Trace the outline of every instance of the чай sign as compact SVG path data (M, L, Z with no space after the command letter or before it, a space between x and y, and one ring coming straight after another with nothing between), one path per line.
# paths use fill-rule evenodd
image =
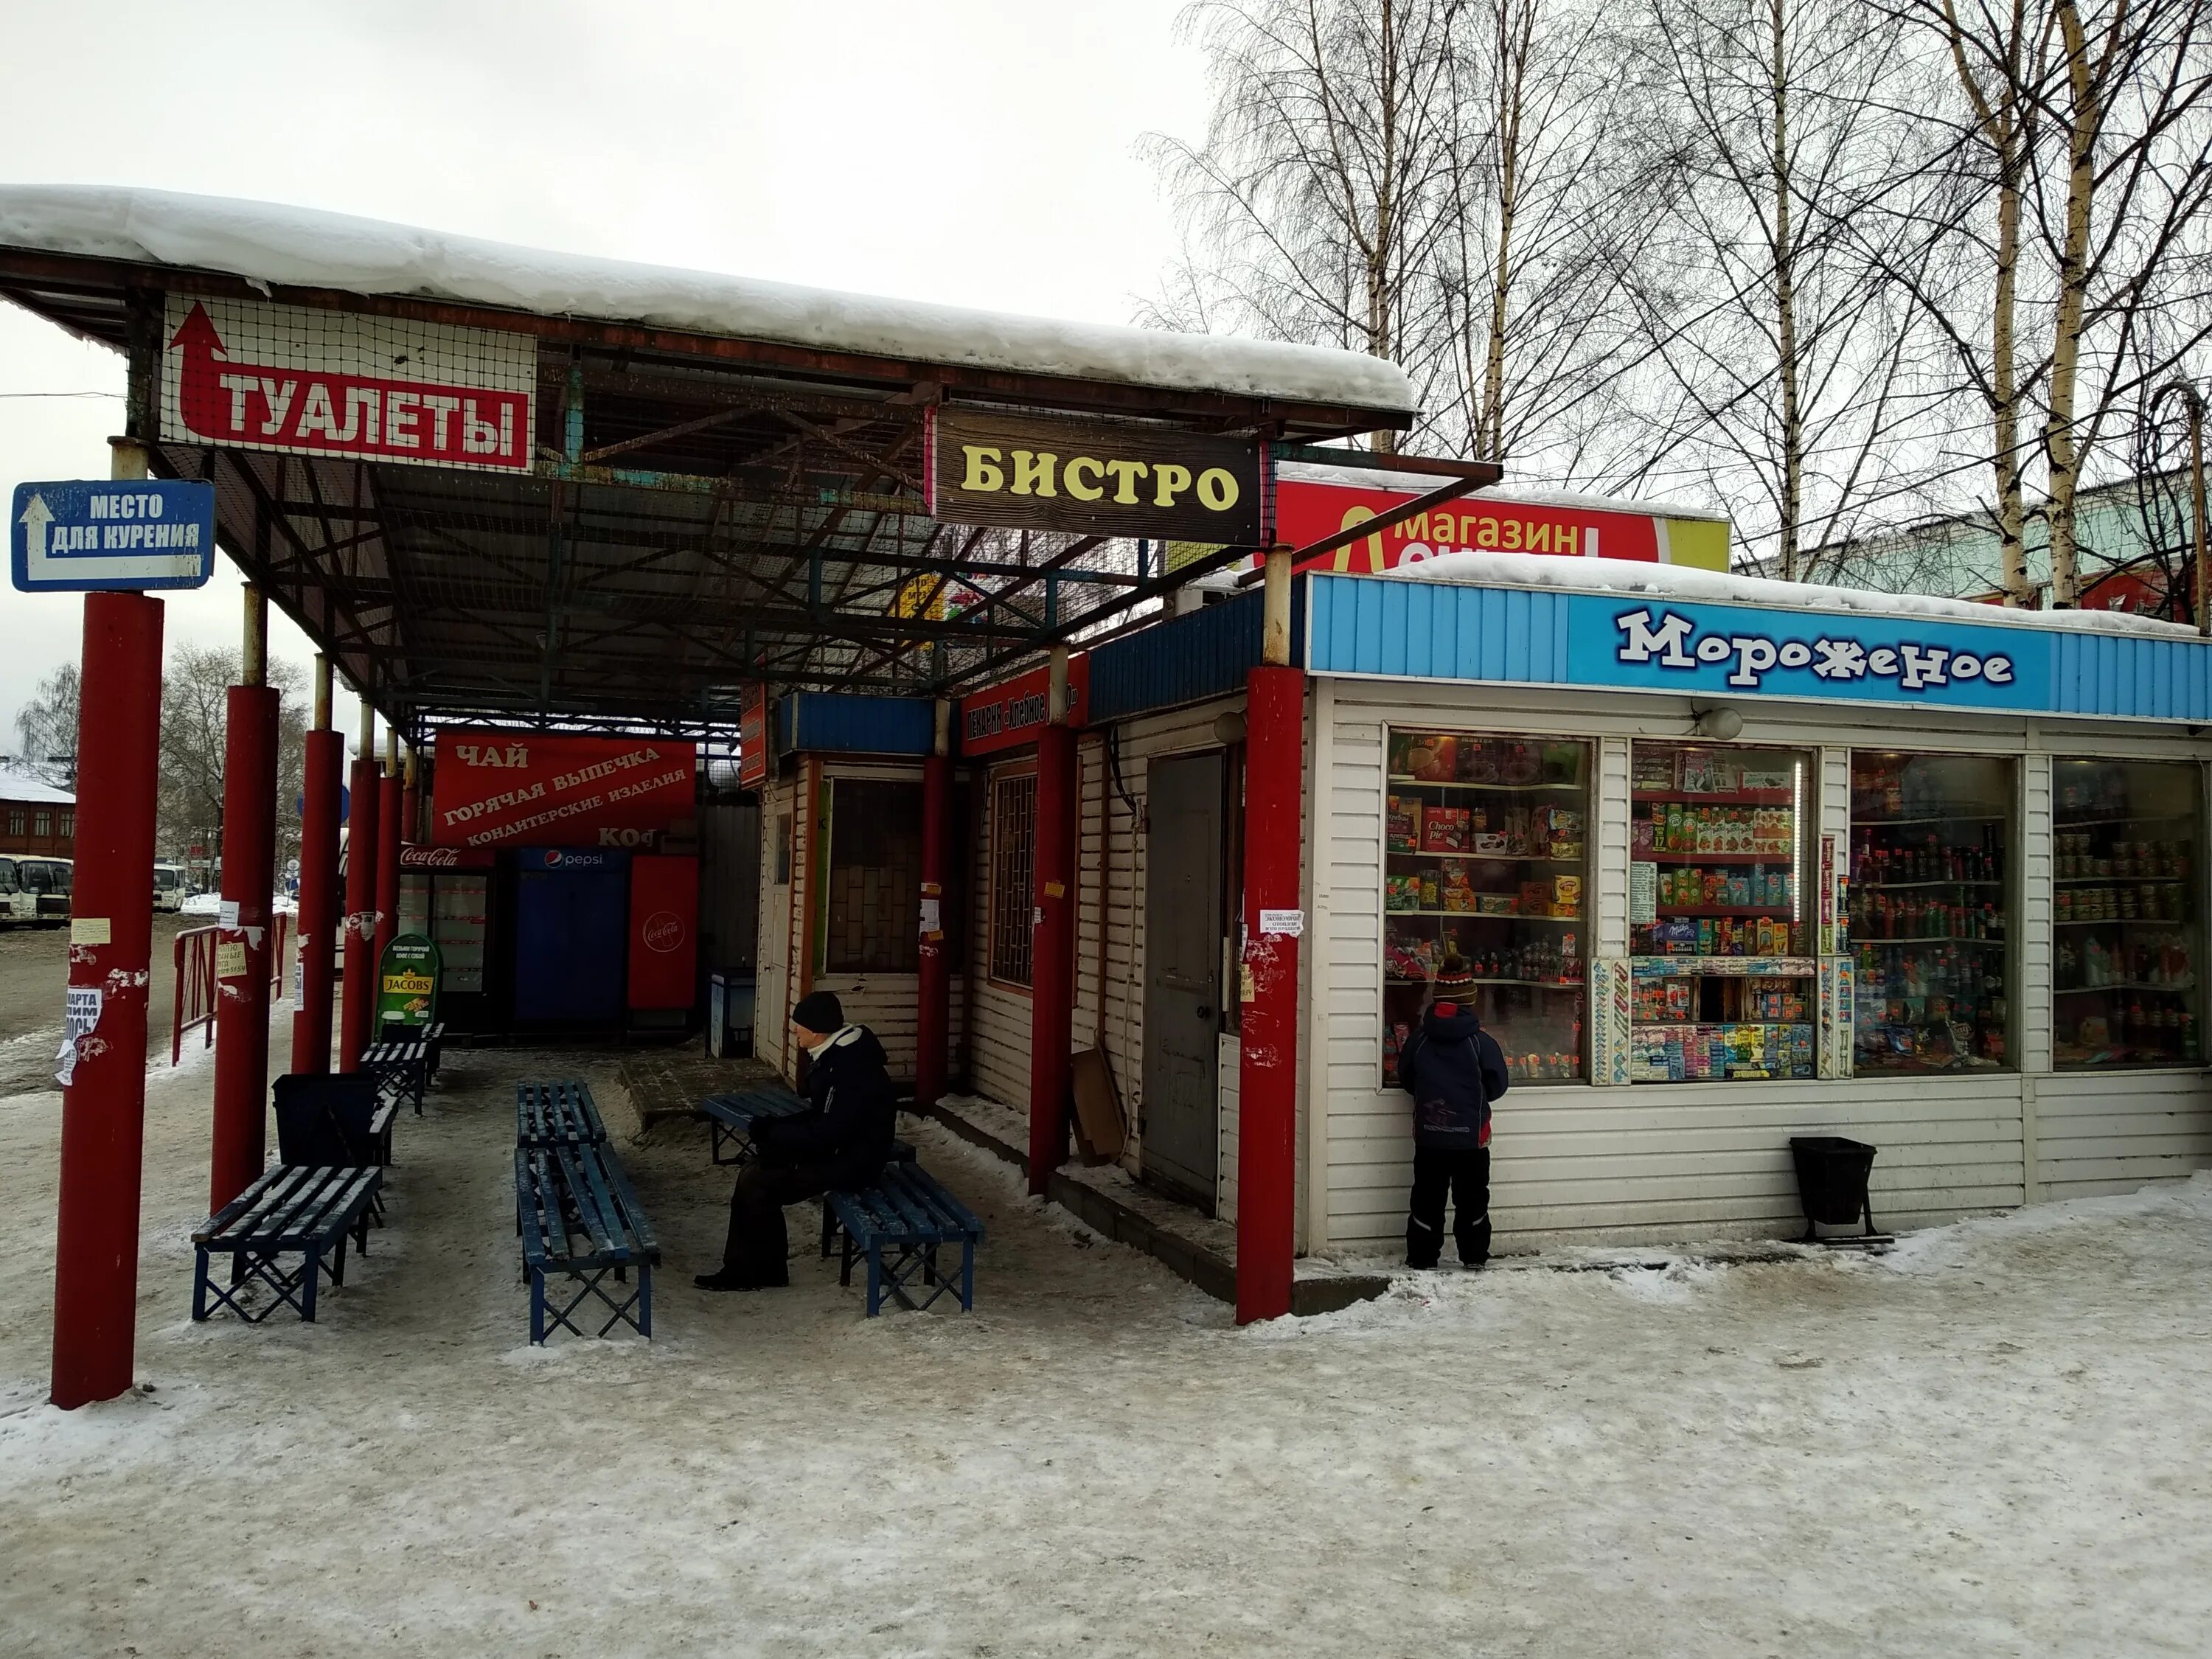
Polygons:
M648 848L678 821L695 815L696 749L691 743L447 726L437 732L434 751L433 841L444 846L481 847L507 843L625 848Z
M1247 546L1263 545L1267 507L1262 447L1256 440L1213 437L1157 426L1009 415L949 405L933 409L928 427L927 506L932 516L945 522Z
M198 588L210 580L216 550L214 486L203 481L141 480L28 483L15 487L10 514L13 584L26 592Z
M767 700L765 686L757 681L747 683L741 692L739 728L740 787L757 789L766 782L769 772Z
M527 471L532 462L537 352L530 336L397 319L173 294L167 296L161 433L165 440L483 470Z

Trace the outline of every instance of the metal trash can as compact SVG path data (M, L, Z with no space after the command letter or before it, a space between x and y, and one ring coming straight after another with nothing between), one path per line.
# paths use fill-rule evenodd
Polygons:
M1875 1236L1869 1191L1870 1171L1878 1151L1875 1146L1835 1136L1793 1137L1790 1142L1808 1229L1803 1243L1820 1242L1818 1227L1863 1224L1865 1237Z
M710 973L706 1040L708 1055L715 1059L750 1055L752 1049L756 975L752 972L719 969Z

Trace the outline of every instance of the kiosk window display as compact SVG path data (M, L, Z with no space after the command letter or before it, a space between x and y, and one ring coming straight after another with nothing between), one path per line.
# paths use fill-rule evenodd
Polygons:
M2201 1064L2203 1002L2197 967L2203 953L2199 864L2203 785L2202 768L2191 763L2062 760L2053 762L2053 1059L2061 1070Z
M1639 740L1632 745L1630 890L1632 995L1631 1081L1643 1083L1811 1077L1814 1075L1818 973L1808 907L1810 758L1802 751Z
M2009 999L2015 768L2008 758L1854 751L1850 760L1851 808L1849 920L1855 955L1854 1072L1861 1075L1999 1068L2013 1064Z
M1382 1071L1385 1086L1397 1083L1397 1055L1431 1000L1429 982L1447 950L1457 951L1474 975L1476 1012L1502 1048L1515 1081L1585 1078L1587 901L1585 878L1591 745L1455 732L1393 730L1389 734L1386 816Z

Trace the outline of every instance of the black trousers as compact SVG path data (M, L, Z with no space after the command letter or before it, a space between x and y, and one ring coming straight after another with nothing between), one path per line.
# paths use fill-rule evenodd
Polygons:
M1442 1251L1445 1202L1448 1192L1455 1210L1453 1231L1461 1261L1468 1266L1481 1266L1488 1257L1492 1232L1487 1210L1490 1152L1486 1146L1470 1150L1443 1150L1416 1146L1407 1231L1407 1265L1418 1269L1436 1267Z
M783 1211L786 1205L820 1196L832 1185L836 1170L821 1163L776 1164L755 1161L740 1172L731 1199L729 1227L723 1259L723 1271L761 1285L781 1285L788 1283L788 1242Z

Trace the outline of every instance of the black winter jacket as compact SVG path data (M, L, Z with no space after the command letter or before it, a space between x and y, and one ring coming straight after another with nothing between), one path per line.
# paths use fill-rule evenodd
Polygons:
M1416 1146L1441 1150L1472 1150L1489 1143L1492 1103L1507 1091L1509 1081L1502 1050L1470 1009L1461 1006L1447 1017L1432 1009L1423 1016L1421 1028L1407 1040L1400 1055L1401 1082L1414 1100L1414 1128Z
M756 1124L754 1139L762 1158L781 1164L817 1164L827 1165L831 1185L848 1186L872 1182L890 1156L896 1125L896 1096L887 1073L885 1050L866 1026L847 1024L812 1059L808 1075L809 1110Z

